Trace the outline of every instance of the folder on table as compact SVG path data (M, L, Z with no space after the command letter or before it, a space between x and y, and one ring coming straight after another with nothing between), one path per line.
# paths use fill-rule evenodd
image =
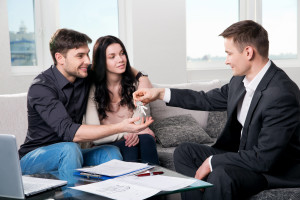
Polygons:
M152 168L155 167L144 163L130 162L115 160L115 159L93 167L87 168L83 168L77 169L74 173L74 175L82 176L88 178L92 178L104 180L119 177L121 176L135 174Z

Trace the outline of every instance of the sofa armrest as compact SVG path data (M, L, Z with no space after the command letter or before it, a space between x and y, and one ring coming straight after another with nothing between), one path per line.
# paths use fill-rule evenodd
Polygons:
M21 144L23 144L25 139L28 125L27 118L27 93L21 93L17 94L14 94L0 95L0 134L11 134L16 136L16 138L18 149Z

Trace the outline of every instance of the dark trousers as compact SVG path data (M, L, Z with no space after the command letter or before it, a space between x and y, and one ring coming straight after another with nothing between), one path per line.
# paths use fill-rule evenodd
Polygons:
M152 164L159 165L159 161L156 147L156 143L154 139L151 135L147 134L142 134L138 136L139 138L139 142L136 146L130 147L125 146L125 140L118 141L110 144L117 146L118 147L119 147L121 153L124 161L139 162Z
M194 200L198 199L211 200L233 200L237 199L238 200L245 199L267 188L267 182L264 176L261 174L245 169L232 165L225 165L223 166L213 167L213 171L206 177L205 181L213 184L213 187L207 188L203 191L198 190L182 193L182 200ZM174 153L174 162L177 173L178 172L191 177L195 176L196 172L201 165L208 157L212 155L226 153L225 151L204 145L193 143L183 143L177 147Z

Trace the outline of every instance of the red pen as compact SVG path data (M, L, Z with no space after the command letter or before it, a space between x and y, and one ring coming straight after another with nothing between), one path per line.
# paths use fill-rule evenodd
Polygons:
M144 176L159 175L165 173L162 171L158 171L156 172L152 172L148 173L138 174L137 176L141 177Z

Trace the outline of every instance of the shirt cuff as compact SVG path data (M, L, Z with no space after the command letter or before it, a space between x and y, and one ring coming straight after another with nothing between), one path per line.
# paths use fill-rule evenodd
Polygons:
M171 92L170 88L165 88L165 93L163 99L164 102L169 103L171 98Z
M211 163L211 160L213 156L210 156L209 159L209 164L211 173L213 171Z
M65 131L65 140L63 141L72 142L73 142L73 140L78 129L80 128L81 124L73 123L70 127L70 129ZM66 134L67 133L69 134Z

